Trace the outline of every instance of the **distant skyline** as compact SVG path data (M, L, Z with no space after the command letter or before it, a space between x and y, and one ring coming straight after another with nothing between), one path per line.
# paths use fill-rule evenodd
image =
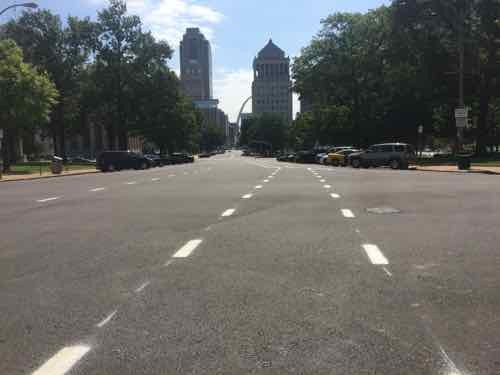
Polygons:
M220 99L220 107L228 113L231 121L235 121L240 107L244 99L251 95L251 85L253 78L252 66L253 58L266 44L270 38L293 60L320 29L320 20L337 11L362 12L384 5L390 4L390 0L314 0L313 2L304 0L281 0L269 1L257 0L250 2L234 0L127 0L128 12L140 16L146 29L151 31L156 38L167 40L175 51L173 58L168 64L179 74L179 43L187 27L199 27L212 45L214 79L213 83L214 97ZM65 18L69 15L95 18L97 11L107 5L107 0L75 0L71 1L51 0L34 0L42 8L49 9ZM8 18L20 13L20 9L0 16L0 22L5 22ZM0 0L0 6L9 6L14 1ZM297 98L294 97L294 113L299 110ZM251 105L247 105L246 111L251 111Z

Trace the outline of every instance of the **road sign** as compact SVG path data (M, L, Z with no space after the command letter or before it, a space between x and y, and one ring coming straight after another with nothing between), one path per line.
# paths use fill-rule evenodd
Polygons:
M455 111L455 117L456 119L463 118L467 118L468 116L468 109L466 108L456 108Z
M421 134L422 134L424 129L422 125L421 124L418 128L418 133Z

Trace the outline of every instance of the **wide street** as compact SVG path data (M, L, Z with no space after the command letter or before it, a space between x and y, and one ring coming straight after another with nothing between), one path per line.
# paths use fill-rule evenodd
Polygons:
M372 169L366 170L280 163L270 159L243 158L235 151L187 164L154 169L15 182L0 183L0 374L8 374L279 374L430 374L447 375L500 374L500 180L494 176Z

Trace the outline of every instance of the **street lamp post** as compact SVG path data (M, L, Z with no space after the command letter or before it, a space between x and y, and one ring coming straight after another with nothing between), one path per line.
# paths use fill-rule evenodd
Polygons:
M35 9L38 8L38 4L30 2L28 3L24 3L14 4L7 7L0 11L0 15L11 9L18 7L22 7Z

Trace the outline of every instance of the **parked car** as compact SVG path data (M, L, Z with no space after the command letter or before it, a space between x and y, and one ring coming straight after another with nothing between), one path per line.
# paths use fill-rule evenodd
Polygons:
M282 154L277 157L277 161L287 162L291 162L295 161L295 154L291 153L285 153L287 154Z
M194 158L193 156L186 153L172 153L169 158L170 164L177 164L188 163L192 163L194 162Z
M308 150L310 151L302 151L298 152L295 156L295 161L298 163L315 163L316 161L316 152L312 150Z
M358 153L362 151L361 150L355 149L341 149L340 151L334 152L328 154L327 159L324 164L327 164L335 166L346 166L348 162L348 156L354 153Z
M160 156L156 154L145 154L144 156L150 160L152 164L152 167L158 167L162 166L162 165L160 161Z
M416 157L414 148L412 145L401 143L387 143L383 144L379 144L371 146L364 152L354 153L348 156L349 164L355 168L363 167L368 168L368 167L389 166L393 169L407 169L410 163L415 161Z
M147 169L153 167L153 161L141 154L129 151L103 151L99 156L97 160L97 169L100 169L102 171L113 171L125 169Z
M198 157L201 158L208 158L212 156L211 153L207 152L203 152L199 154Z

